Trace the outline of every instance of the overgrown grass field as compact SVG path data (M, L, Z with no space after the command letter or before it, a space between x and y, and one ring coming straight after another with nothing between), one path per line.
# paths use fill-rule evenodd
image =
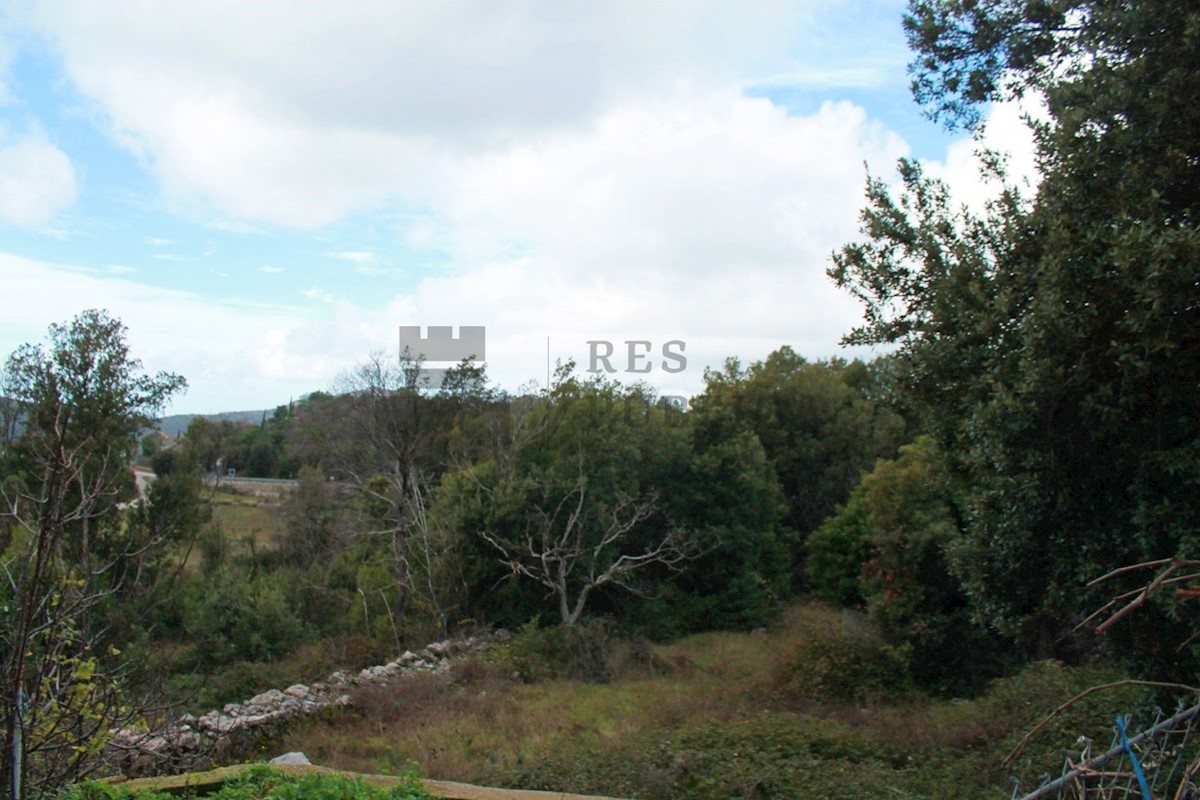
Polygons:
M226 491L215 492L212 502L214 524L218 524L231 546L247 548L250 540L256 545L269 546L273 545L281 524L279 517L279 502L273 499L233 493Z
M612 646L604 682L584 682L559 677L528 681L540 665L530 645L537 635L527 630L486 658L460 663L449 676L413 679L394 686L361 690L355 707L297 726L271 749L304 751L315 763L362 773L392 772L413 761L426 777L496 786L667 800L694 798L832 797L994 798L1011 791L1009 775L1022 775L1027 785L1061 769L1062 751L1084 733L1105 742L1113 713L1130 711L1147 700L1129 691L1088 698L1045 729L1011 769L1000 764L1006 754L1043 715L1085 687L1114 678L1111 671L1041 662L996 683L976 699L934 698L901 685L837 699L815 695L791 680L796 668L870 677L853 664L815 662L807 643L824 636L840 636L840 614L818 605L795 606L775 628L755 634L707 633L664 646L625 643Z

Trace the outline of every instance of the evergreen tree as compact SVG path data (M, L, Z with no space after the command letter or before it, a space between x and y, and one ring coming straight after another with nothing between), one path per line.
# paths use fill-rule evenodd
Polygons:
M879 180L869 183L863 242L846 246L835 258L830 276L865 302L866 324L846 337L853 343L897 343L902 386L928 413L954 472L965 481L965 536L950 546L953 567L980 612L998 628L1022 638L1029 652L1050 653L1078 614L1099 600L1084 584L1113 567L1153 557L1194 554L1200 542L1200 420L1195 379L1200 372L1200 136L1200 10L1192 2L1155 0L1133 3L995 0L938 2L913 1L905 26L918 56L912 67L916 95L949 124L975 125L983 102L1036 93L1046 100L1050 119L1036 126L1041 182L1029 201L1008 190L982 216L955 209L944 187L924 178L916 164L901 164L904 189L896 200ZM1163 647L1169 609L1117 633L1133 640L1146 668L1161 674L1191 671L1188 659Z

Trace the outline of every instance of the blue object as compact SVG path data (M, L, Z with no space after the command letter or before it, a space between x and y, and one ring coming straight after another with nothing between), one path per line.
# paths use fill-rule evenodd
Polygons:
M1141 766L1127 735L1125 718L1119 716L1115 719L1122 746L1130 758L1134 772L1139 784L1144 800L1154 800Z

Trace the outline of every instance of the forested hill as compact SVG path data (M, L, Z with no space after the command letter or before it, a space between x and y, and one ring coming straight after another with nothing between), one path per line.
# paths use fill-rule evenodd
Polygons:
M193 420L197 418L203 418L213 422L230 421L236 423L259 423L268 412L263 409L255 410L222 412L214 414L180 414L163 417L159 423L159 430L173 437L178 437L184 434Z

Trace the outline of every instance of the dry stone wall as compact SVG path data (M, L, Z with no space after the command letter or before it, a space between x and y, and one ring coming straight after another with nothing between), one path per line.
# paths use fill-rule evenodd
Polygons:
M384 685L418 675L445 674L454 660L486 649L494 642L507 637L505 630L484 635L434 642L417 652L407 651L393 661L351 673L339 671L318 682L265 691L241 703L232 703L198 716L187 714L155 730L128 728L113 731L109 745L110 762L128 777L186 771L210 764L222 755L243 748L262 738L277 733L293 719L333 708L353 705L355 687Z

